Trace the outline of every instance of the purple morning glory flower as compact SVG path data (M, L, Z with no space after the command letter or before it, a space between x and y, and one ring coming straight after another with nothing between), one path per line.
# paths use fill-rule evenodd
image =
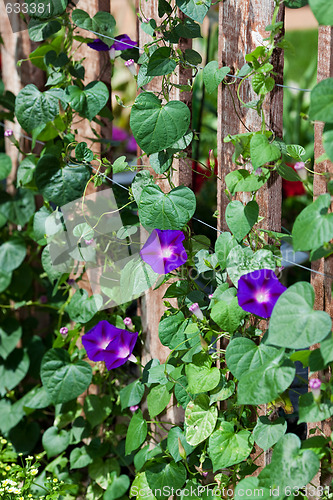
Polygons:
M277 301L280 296L286 289L280 282L272 270L268 269L261 269L249 273L242 276L241 277L238 282L238 292L237 294L239 306L244 310L263 318L269 318Z
M182 242L185 238L184 234L178 230L164 230L154 229L139 253L143 261L150 265L154 272L161 274L166 274L177 268L186 262L187 258L187 255Z
M136 46L137 42L130 39L130 37L126 34L122 34L114 38L118 41L115 41L112 46L115 50L119 50L121 51L129 49Z
M102 51L109 51L110 49L110 47L108 45L98 38L93 41L88 43L87 45L91 48L99 52Z
M132 352L138 337L138 333L117 328L105 320L102 320L82 337L82 343L87 353L88 358L93 361L104 361L108 370L116 368L124 364L128 360L136 362L136 359Z

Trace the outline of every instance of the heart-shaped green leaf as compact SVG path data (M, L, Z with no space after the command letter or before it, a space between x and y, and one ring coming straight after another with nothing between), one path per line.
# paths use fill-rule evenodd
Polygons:
M309 0L309 4L311 9L317 20L320 25L326 25L330 26L333 25L333 7L332 3L324 0Z
M168 193L163 193L159 186L155 185L150 185L143 189L140 199L139 206L139 216L141 224L146 227L165 230L166 229L181 230L189 221L195 212L196 204L196 199L192 190L184 186L180 186L173 189Z
M22 349L14 349L5 361L0 357L0 395L3 396L9 391L15 388L27 374L29 367L29 357L27 353Z
M82 116L91 121L102 109L106 104L109 98L109 93L106 85L102 82L93 81L86 86L83 90L76 86L71 86L67 87L66 92L68 101L76 112L77 111Z
M268 169L262 168L262 172L260 175L252 174L248 171L244 169L235 170L231 172L226 175L225 180L227 187L233 196L236 192L250 192L259 190L268 180L270 176L270 173Z
M116 25L115 20L109 12L105 11L100 11L91 19L88 13L80 9L74 9L72 15L72 21L78 26L89 31L96 31L104 35L112 36ZM102 40L110 46L113 42L108 38L100 37Z
M85 187L90 177L90 171L89 167L82 165L71 167L66 165L62 168L57 157L47 154L39 159L35 172L35 180L38 189L47 200L54 203L59 206L62 206L69 202L81 197Z
M196 0L175 0L178 7L184 14L198 23L202 23L211 5L211 0L204 0L200 2Z
M133 105L130 118L130 126L134 136L138 144L146 154L156 153L170 147L179 139L184 136L188 129L190 121L190 110L183 102L177 101L170 101L164 106L161 105L161 100L151 92L142 92L136 99Z
M51 396L54 404L64 403L75 399L85 391L91 382L92 376L92 369L90 365L83 361L72 363L68 352L60 349L50 349L43 357L41 365L41 377L43 385Z
M331 198L330 194L322 194L315 201L304 209L297 217L294 224L292 233L293 239L293 246L295 251L300 250L304 251L318 248L333 238L333 213L327 213L331 203Z
M39 42L44 40L60 30L62 25L56 20L49 20L51 21L45 20L31 19L28 25L28 30L30 39L35 42Z
M0 180L5 180L10 173L12 168L12 162L10 156L4 153L0 153Z
M156 494L152 497L158 500L167 500L169 496L164 488L167 485L172 485L175 489L175 490L180 488L184 485L187 475L186 469L182 463L176 463L172 462L168 463L164 462L160 463L156 461L146 467L146 476L149 487Z
M222 422L220 426L209 438L209 443L208 452L213 464L213 472L219 469L231 466L245 460L251 452L253 445L253 438L251 432L244 430L240 430L239 432L235 432L233 423L229 422Z
M48 458L61 454L62 452L66 450L70 443L70 433L65 430L60 430L56 427L52 426L47 429L44 433L42 439L42 443L44 448L47 453Z
M15 102L15 114L22 128L29 132L36 128L53 120L59 113L59 100L63 99L63 90L59 89L50 90L43 93L39 91L35 85L29 84L22 89L17 96Z
M8 357L8 356L15 348L22 335L22 329L20 325L16 319L8 317L1 323L0 328L0 356L5 359Z
M332 322L330 317L325 311L314 311L313 308L315 296L313 288L308 282L298 282L287 289L279 298L274 308L270 321L267 343L274 345L294 349L303 349L323 340L331 332Z
M88 298L88 293L85 289L80 289L75 292L66 310L68 313L72 321L83 323L88 323L98 311L103 304L103 300L101 296L97 294L95 294Z
M147 68L147 76L160 76L172 73L176 66L176 61L170 58L171 54L171 47L160 47L152 54L149 60Z
M209 391L215 388L218 384L220 380L220 373L219 369L215 367L211 368L212 361L209 355L203 353L199 353L192 357L192 363L185 365L185 370L188 381L188 389L191 394L196 394Z
M125 450L126 454L130 453L136 449L143 443L146 438L147 434L147 423L143 416L142 412L140 409L136 411L131 420L127 432L126 437Z
M259 250L255 253L248 247L243 248L239 246L236 246L231 249L227 257L227 271L230 278L234 285L237 286L239 278L243 275L258 269L270 269L274 271L276 267L276 261L271 251L267 250Z
M319 82L313 89L311 93L311 98L309 111L309 115L310 119L322 121L326 122L331 123L333 122L333 78L328 78ZM326 16L327 4L325 1L325 14Z
M185 413L186 431L186 441L193 446L195 446L207 439L212 433L215 427L217 419L217 410L216 406L209 406L209 396L202 394L195 398L195 400L188 403Z
M333 403L326 397L321 399L320 404L314 401L312 392L305 393L307 394L302 394L299 399L299 416L298 423L318 422L329 419L333 414Z
M26 255L26 247L23 239L16 236L14 236L0 246L0 269L4 272L10 272L18 268L22 263Z
M279 148L273 144L270 144L268 138L264 135L259 133L254 135L251 139L250 144L250 153L252 165L255 170L260 167L267 163L277 161L281 156L281 152Z
M33 18L45 19L56 16L62 14L65 10L68 4L68 0L52 0L52 3L48 0L27 0L25 2L28 6L28 14Z
M254 201L250 201L245 207L240 201L236 200L231 202L227 206L225 216L227 225L238 241L242 240L249 232L253 226L257 221L259 213L259 205Z
M214 304L211 313L211 317L216 324L225 331L232 333L238 328L241 320L245 317L246 313L238 304L238 300L236 296L236 289L234 288L229 289L220 296L218 302Z
M253 435L255 440L259 447L265 451L274 445L286 432L287 428L287 424L286 420L282 417L277 418L276 420L272 421L266 416L260 416L255 427L253 431Z
M210 93L214 92L230 70L230 68L226 67L218 68L218 61L211 61L204 67L203 72L203 79L207 92Z

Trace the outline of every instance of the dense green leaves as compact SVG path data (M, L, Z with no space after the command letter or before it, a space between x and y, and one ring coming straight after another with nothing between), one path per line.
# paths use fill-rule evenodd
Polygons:
M149 92L142 92L136 99L132 108L130 120L131 129L138 144L146 154L156 153L171 146L187 132L190 121L190 110L185 104L179 101L170 101L164 106L161 105L161 100L156 96Z
M180 186L173 189L168 193L163 193L159 186L155 185L150 185L143 189L140 199L139 206L139 217L142 225L149 228L181 230L185 224L189 221L195 212L196 204L195 196L192 190L184 186Z
M105 11L101 11L96 13L92 19L88 13L80 9L74 9L72 15L72 20L77 26L89 31L97 31L103 35L112 36L115 28L115 21L113 17L109 12ZM109 38L104 38L103 36L99 37L106 43L110 46L112 43Z
M22 329L20 325L16 319L8 317L4 321L0 326L0 356L5 360L13 350L14 350L22 336Z
M71 319L74 321L82 323L87 323L91 319L92 319L97 312L101 307L103 303L103 300L101 296L96 294L89 297L87 291L83 289L80 289L75 292L67 308L67 311Z
M48 38L52 35L57 32L61 29L61 25L58 21L54 20L47 21L36 19L31 19L28 26L28 30L30 39L35 42L39 42Z
M313 310L315 296L313 288L309 283L303 282L299 282L288 288L279 298L274 308L270 321L268 339L269 344L296 349L303 349L323 340L328 335L331 330L332 324L330 316L326 312Z
M45 388L51 396L54 403L64 403L72 400L84 392L90 384L92 377L92 370L89 364L83 361L71 362L69 354L61 349L50 349L43 357L41 368L41 379Z

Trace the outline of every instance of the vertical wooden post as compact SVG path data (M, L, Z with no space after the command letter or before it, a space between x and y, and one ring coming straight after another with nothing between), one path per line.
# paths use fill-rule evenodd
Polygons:
M219 5L219 63L230 67L233 74L245 64L245 56L264 42L261 41L269 35L265 30L266 25L271 24L274 8L274 0L226 0ZM260 130L261 120L255 110L241 107L237 97L237 84L230 86L219 86L218 93L218 135L217 140L218 162L217 203L219 213L218 228L224 231L228 231L225 219L225 210L229 201L225 194L225 176L236 168L231 159L235 149L231 143L224 143L223 139L229 134L236 134ZM264 217L261 227L279 232L281 224L282 180L277 174L273 173L268 182L257 194L257 199L260 209L260 216ZM283 91L281 87L275 87L273 91L267 96L264 105L264 109L266 124L277 136L282 138L283 126L282 118L283 114ZM272 59L276 83L283 84L283 56L282 51L276 49ZM240 95L244 103L253 100L257 97L251 87L251 83L248 79L242 84ZM270 461L270 454L266 451L255 461L259 468L256 474ZM239 198L243 202L249 202L250 198L248 193L241 193ZM284 9L282 5L277 19L284 21ZM267 407L263 406L258 409L258 415L264 415ZM262 450L256 446L255 457Z
M333 28L329 26L319 26L318 39L318 59L317 82L333 76ZM333 279L313 272L310 279L315 291L315 309L326 311L333 318L333 308L331 287ZM328 275L333 275L333 257L331 256L325 259L323 258L312 263L312 269ZM319 158L324 153L324 149L322 143L323 123L315 122L315 158ZM329 437L332 431L332 420L328 420L321 422L308 424L308 432L316 428L316 434L321 435L323 432L325 436ZM327 191L327 184L324 176L319 175L315 175L313 185L313 195L314 199ZM314 171L318 173L328 173L333 174L333 165L331 161L323 161L314 165ZM332 475L324 478L320 471L312 482L317 486L331 485ZM319 375L323 381L327 374L321 372ZM318 348L320 344L315 344L312 349ZM308 498L320 498L316 495ZM333 207L331 205L331 212Z
M158 358L162 364L170 353L169 349L161 344L158 335L158 327L160 319L165 310L163 303L163 299L167 286L163 286L156 290L150 290L141 298L141 312L143 329L145 333L145 343L142 355L142 364L146 364L151 358ZM174 162L173 166L177 166L173 181L175 185L185 185L190 186L192 181L192 171L189 163L182 159ZM142 2L140 13L143 13L146 19L153 18L158 20L158 0L151 0L148 2ZM178 89L174 89L170 96L170 100L178 99L184 101L191 109L191 94L187 92L180 93ZM180 70L172 82L179 84L186 84L192 77L191 70ZM174 403L171 399L172 406L167 413L167 419L171 422L177 422L181 413ZM146 91L161 92L161 77L155 77L151 83L146 86ZM140 48L152 39L140 29L138 38ZM180 39L179 47L183 50L191 47L191 40ZM163 191L170 191L169 184L164 180L157 180L157 183ZM142 163L149 166L149 159L144 158ZM180 12L179 17L184 16ZM152 174L156 176L152 170Z
M265 27L271 23L274 7L274 0L226 0L219 5L219 59L220 65L228 65L233 73L245 64L245 55L254 50L257 46L262 44L262 39L268 37ZM236 84L230 87L220 85L218 93L218 189L217 199L219 215L218 226L220 230L228 230L225 221L224 214L228 200L224 192L226 187L224 179L227 173L235 169L232 160L234 149L232 144L223 142L225 135L260 130L261 122L255 110L242 108L238 101L236 91ZM259 191L257 198L260 208L260 215L266 218L262 223L262 228L279 231L281 223L281 193L282 181L278 175L272 174L268 184ZM266 124L278 137L282 137L283 89L276 86L273 91L266 97L264 108ZM278 75L274 77L277 83L283 83L283 56L281 51L276 51L273 57L274 71ZM249 81L245 81L242 85L240 96L246 103L256 98ZM284 20L284 6L281 6L278 20ZM249 200L248 194L244 193L241 198L244 202ZM236 104L237 115L234 107L233 100ZM240 122L240 117L244 124Z

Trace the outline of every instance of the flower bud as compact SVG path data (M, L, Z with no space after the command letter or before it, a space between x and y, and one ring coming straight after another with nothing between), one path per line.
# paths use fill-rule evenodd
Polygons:
M66 327L61 327L59 331L61 335L65 337L66 335L67 337L68 332L68 328Z
M129 317L125 317L123 321L125 326L126 326L129 330L134 331L134 325L131 318Z
M321 394L321 382L318 378L314 378L309 380L309 386L313 395L314 400L317 402L321 401L320 400Z
M11 137L13 134L13 130L9 129L4 131L4 136L7 137Z
M114 61L115 59L115 55L116 51L112 46L109 51L109 56L111 61Z
M130 59L124 62L125 65L129 70L132 74L132 75L136 76L136 72L135 63L134 59Z
M94 243L94 239L92 238L88 240L84 240L86 245L88 245L88 246L93 244Z
M136 413L135 412L139 407L139 405L132 405L134 406L130 406L130 408L129 408L132 413Z
M297 162L294 164L294 168L298 175L302 180L306 180L307 178L307 171L305 167L305 163L301 161L302 162Z
M203 320L204 317L202 312L200 308L199 307L198 303L194 303L190 306L189 307L189 311L195 315L199 320Z
M186 452L183 446L179 437L178 438L178 447L179 453L182 459L185 460L186 458Z

